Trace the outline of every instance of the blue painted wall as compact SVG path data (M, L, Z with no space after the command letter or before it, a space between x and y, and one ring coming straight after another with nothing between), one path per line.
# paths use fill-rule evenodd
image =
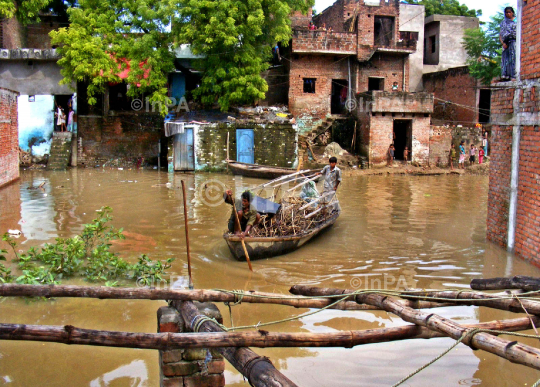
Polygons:
M32 154L39 156L50 153L51 140L54 127L54 96L50 95L35 95L35 102L29 102L29 95L20 95L18 99L18 115L19 137L19 147L28 153L30 150L29 142L35 137L34 143L36 144L32 147Z

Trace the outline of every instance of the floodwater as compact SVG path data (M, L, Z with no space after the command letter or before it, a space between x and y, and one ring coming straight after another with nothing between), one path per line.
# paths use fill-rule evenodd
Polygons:
M133 262L142 253L156 259L177 258L170 272L173 284L185 287L187 274L181 180L185 179L188 190L190 237L195 288L251 290L286 293L292 284L345 288L466 288L472 278L517 275L540 275L539 270L485 241L488 178L465 176L425 177L395 176L347 177L338 191L343 213L333 228L298 251L285 256L254 262L254 273L250 274L246 263L234 261L221 236L231 208L220 203L216 186L229 187L237 192L262 181L215 174L169 174L150 171L73 169L66 172L24 171L20 181L0 190L0 230L20 229L19 250L77 234L95 215L95 210L106 204L114 209L114 226L124 228L127 239L114 247L125 258ZM159 382L158 356L157 351L77 346L49 343L0 341L0 386L157 386ZM442 352L454 342L449 339L431 339L367 345L346 349L337 348L323 349L254 349L257 353L270 357L277 368L300 386L390 386ZM76 299L30 302L12 298L0 299L0 323L55 325L70 324L81 328L141 332L156 332L156 311L165 302ZM460 345L449 354L404 384L410 386L530 386L540 378L540 372L516 365L492 355ZM399 326L404 321L386 312L343 311L327 310L295 321L264 328L284 332L327 332ZM231 308L234 325L249 325L297 316L309 310L283 306L244 304ZM512 313L464 306L437 309L436 313L466 323L516 317ZM247 386L240 375L228 365L226 376L227 386ZM229 309L219 304L226 325L230 325ZM529 344L539 346L537 341L523 340ZM67 283L85 284L80 280Z

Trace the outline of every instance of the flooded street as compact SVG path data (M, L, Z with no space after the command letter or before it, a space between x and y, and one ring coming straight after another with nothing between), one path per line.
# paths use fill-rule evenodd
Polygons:
M114 226L124 228L126 239L114 245L123 258L133 263L141 253L155 259L177 258L169 272L171 281L178 286L187 285L187 271L181 181L185 180L188 191L190 238L195 288L256 290L266 292L287 293L290 285L299 284L339 288L387 288L406 287L444 289L467 288L472 278L523 275L540 276L540 270L485 241L488 177L452 176L430 177L396 176L345 177L338 193L343 213L331 229L296 252L284 256L253 262L254 273L250 273L246 263L235 261L222 237L231 208L220 203L221 193L207 188L218 186L231 188L237 193L263 181L217 174L175 175L154 171L103 171L99 169L73 169L66 172L23 171L20 181L0 190L0 232L18 228L24 235L17 240L22 250L79 233L95 216L96 210L105 205L113 208ZM158 351L93 347L31 342L0 341L0 386L159 386ZM300 386L390 386L447 349L455 341L448 339L432 339L359 346L352 349L254 349L257 353L269 357L277 368ZM54 325L72 325L82 328L156 333L156 310L166 302L77 299L29 302L13 298L0 299L0 323ZM447 356L406 382L403 386L530 386L540 378L540 372L516 365L492 355L460 345ZM272 331L295 332L325 332L403 326L402 320L385 312L375 312L327 310L298 320L265 328ZM232 308L234 325L250 325L299 315L309 310L282 306L243 304ZM464 306L437 309L436 313L465 324L519 316L513 313ZM227 365L226 376L227 386L248 386L239 373ZM219 303L226 325L230 325L229 310ZM539 346L537 341L519 339L528 344ZM87 284L82 279L63 284Z

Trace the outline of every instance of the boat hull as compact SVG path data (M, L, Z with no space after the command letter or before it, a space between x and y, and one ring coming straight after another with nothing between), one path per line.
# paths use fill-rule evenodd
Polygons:
M273 257L283 255L289 253L298 249L323 232L333 225L339 216L339 211L333 215L323 224L308 233L298 236L267 238L254 238L248 237L244 239L247 251L251 260L255 260ZM226 233L224 237L234 258L240 261L246 261L245 255L240 238Z
M262 166L264 165L249 164L237 162L229 162L228 165L230 169L234 175L238 175L255 178L268 179L272 180L278 178L282 176L288 175L296 172L296 170L291 168Z

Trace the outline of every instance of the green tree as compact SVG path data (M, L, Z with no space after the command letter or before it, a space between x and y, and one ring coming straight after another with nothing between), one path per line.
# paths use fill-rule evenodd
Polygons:
M290 14L295 11L307 12L308 8L314 4L312 0L180 0L177 4L179 16L173 24L173 32L178 42L189 43L194 54L201 54L206 58L200 62L204 72L200 87L193 94L207 105L217 102L222 110L226 111L231 105L251 103L258 99L263 99L268 88L266 81L260 76L269 66L272 46L277 42L287 45L291 37Z
M15 17L24 25L34 22L39 21L39 12L47 8L47 7L51 2L51 0L0 0L0 19L4 18L8 19L9 18Z
M123 82L118 74L129 67L130 71L125 81L130 85L127 95L131 97L147 95L152 103L157 103L163 115L167 113L167 106L170 102L166 86L168 73L174 68L174 57L170 48L173 43L169 28L174 10L168 1L152 0L81 0L76 7L68 9L70 26L50 33L53 44L58 45L61 58L58 63L62 68L61 72L64 77L60 84L69 84L79 81L88 81L88 103L96 104L96 95L105 91L107 84Z
M489 23L482 28L466 30L463 43L468 56L467 64L471 75L475 78L481 80L484 84L489 85L492 79L500 75L501 71L501 62L502 48L499 40L500 24L504 17L503 10L496 15L491 17Z
M415 4L424 5L425 9L426 17L430 16L434 14L447 15L465 16L472 17L478 17L482 15L482 11L480 10L469 9L466 5L462 4L457 0L406 0L407 3L411 4Z

